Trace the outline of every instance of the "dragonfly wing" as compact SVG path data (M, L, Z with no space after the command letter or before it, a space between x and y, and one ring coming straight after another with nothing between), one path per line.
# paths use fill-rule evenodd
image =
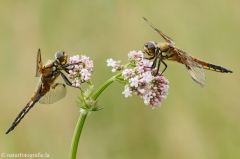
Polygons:
M188 71L192 79L202 87L204 87L205 83L205 75L203 67L200 63L198 63L191 58L187 53L179 49L177 49L178 56L179 56L183 64L185 64L186 68Z
M36 77L40 77L41 72L42 68L42 64L41 53L40 49L38 50L37 59L36 72L35 78Z
M47 92L44 96L40 98L39 103L44 104L51 104L65 97L67 90L65 85L61 83L56 83L55 85L51 87L49 92Z
M173 40L169 37L164 34L158 29L149 21L145 18L143 17L144 20L156 31L160 34L165 41L174 45L175 45L175 44L174 40Z

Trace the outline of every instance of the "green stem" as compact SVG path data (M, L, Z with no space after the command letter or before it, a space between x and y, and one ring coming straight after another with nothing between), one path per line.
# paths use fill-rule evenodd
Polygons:
M117 77L121 76L122 73L121 72L119 73L108 80L93 94L92 99L95 100L96 100L101 93L112 83L116 80Z
M96 100L101 93L112 83L120 76L121 76L122 72L120 72L108 80L94 93L92 97L93 100ZM130 63L128 63L123 67L126 68L132 64Z
M69 158L72 159L76 159L77 150L80 137L84 123L88 113L88 110L83 109L81 108L80 114L75 130L72 141L70 152L70 154ZM112 83L120 76L121 76L122 73L120 72L108 80L93 94L92 99L95 100L96 100L101 93ZM92 84L90 80L88 84L92 86Z
M80 114L75 130L72 141L71 146L69 159L76 159L77 150L80 137L84 123L88 113L88 111L84 109L81 109Z

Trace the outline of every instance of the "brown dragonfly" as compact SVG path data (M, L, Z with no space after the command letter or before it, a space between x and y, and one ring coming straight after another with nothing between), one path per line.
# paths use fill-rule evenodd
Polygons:
M151 57L145 58L150 60L154 59L151 68L157 68L156 76L158 74L161 62L162 63L163 63L165 67L162 72L162 73L166 70L167 66L167 64L163 61L165 60L176 61L180 63L185 65L192 79L202 87L204 87L205 83L205 76L204 69L210 70L223 73L232 73L232 71L220 66L203 61L196 58L187 54L187 53L181 50L175 46L175 42L169 37L164 34L145 18L143 16L143 18L153 29L159 33L166 42L158 42L158 43L151 41L145 44L144 45L144 53L146 53Z
M50 104L55 102L65 97L67 90L65 84L59 83L55 83L56 80L59 75L61 75L67 85L73 87L72 84L67 78L62 71L64 71L69 74L69 70L71 69L70 65L73 65L77 63L72 64L68 64L67 61L68 56L67 53L62 51L56 52L54 61L50 61L50 59L44 66L42 65L41 52L39 48L37 56L36 77L39 77L39 81L38 85L33 94L30 100L16 118L6 133L7 134L15 128L20 122L28 112L35 104L37 102L41 103L42 104Z

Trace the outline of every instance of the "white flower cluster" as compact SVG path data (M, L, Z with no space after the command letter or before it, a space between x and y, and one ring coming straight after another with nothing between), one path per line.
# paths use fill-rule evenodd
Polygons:
M107 66L109 66L113 67L112 72L114 72L122 70L124 67L123 65L120 65L120 61L121 63L120 59L119 61L115 61L111 58L106 61L107 62Z

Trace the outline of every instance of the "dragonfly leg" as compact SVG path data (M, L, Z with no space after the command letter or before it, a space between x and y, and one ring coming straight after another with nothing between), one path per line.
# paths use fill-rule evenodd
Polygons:
M69 70L74 68L75 67L71 68L66 68L73 65L76 65L83 62L77 62L75 63L70 63L63 65L64 68L69 69Z
M162 60L161 61L164 65L165 67L161 74L164 73L167 68L167 64Z
M157 75L159 71L160 68L161 58L162 60L161 51L159 47L157 47L155 53L155 57L154 55L155 59L153 63L155 65L152 65L152 69L153 69L156 67L156 63L158 66L157 67L157 71L155 75ZM160 58L159 60L157 59Z
M63 79L67 85L75 88L78 88L83 92L81 88L79 87L73 86L72 84L64 74L64 72L63 74L60 70L60 73Z
M154 69L156 66L157 62L157 58L155 58L151 67L149 68Z
M150 67L148 66L144 66L145 68L149 68L154 69L156 67L157 59L158 58L155 58L152 65Z
M65 72L69 74L69 70L73 70L74 68L74 64L75 65L83 62L79 62L77 63L69 63L65 65L62 66L62 68ZM70 67L68 66L73 66L73 67L68 68Z
M158 73L160 68L161 61L162 63L161 59L159 60L158 61L157 71L155 75L155 77ZM157 58L156 57L156 59L157 59Z
M68 69L64 68L63 70L68 74L70 74L69 71L70 70L72 69Z
M155 56L151 57L144 57L144 59L151 60L155 58Z
M149 57L148 59L147 57L144 57L144 59L147 59L147 60L152 60L153 58L154 60L152 66L149 67L149 66L143 66L147 68L150 68L153 69L155 67L156 59L154 55L153 57ZM154 58L155 58L155 59Z

